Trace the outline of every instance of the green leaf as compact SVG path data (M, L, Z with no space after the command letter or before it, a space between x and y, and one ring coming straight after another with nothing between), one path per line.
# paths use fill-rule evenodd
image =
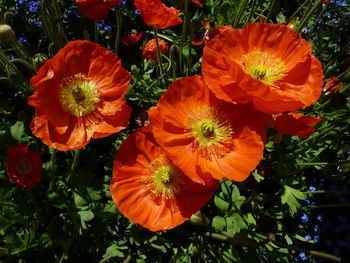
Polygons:
M106 253L104 257L110 258L117 257L122 258L124 257L124 253L120 250L125 250L129 247L125 246L120 246L116 244L113 244L106 249Z
M306 199L306 195L301 192L298 190L285 185L284 188L284 192L281 197L281 200L282 204L287 204L292 215L293 214L294 214L300 206L300 204L297 199L302 200Z
M232 202L236 202L239 201L240 193L238 188L237 185L233 184L232 187L232 191L231 198Z
M213 218L212 225L215 229L215 230L220 231L224 230L225 226L226 228L226 223L225 218L224 218L220 216L216 216Z
M252 173L254 177L254 178L257 182L261 182L264 178L262 175L261 176L257 170L256 168Z
M21 122L19 121L14 124L14 125L10 127L10 131L11 135L16 141L20 142L24 132L24 124Z
M219 211L219 213L223 214L223 215L227 213L229 207L229 203L224 200L220 197L216 195L215 194L214 201L214 202Z
M227 231L232 234L234 234L239 233L242 229L246 229L247 228L247 224L246 223L243 219L240 214L236 213L235 213L231 216L226 218L227 227Z
M94 214L90 211L79 211L78 213L81 219L81 220L85 221L89 221L93 219L94 218Z

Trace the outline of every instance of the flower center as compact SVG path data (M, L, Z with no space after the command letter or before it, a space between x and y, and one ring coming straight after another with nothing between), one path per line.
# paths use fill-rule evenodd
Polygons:
M215 131L215 124L210 120L204 120L200 125L201 132L204 137L208 138L213 136Z
M88 78L83 74L80 73L68 78L65 78L62 82L60 86L59 96L59 100L62 106L63 110L70 113L75 116L80 117L86 115L90 113L96 109L96 104L100 101L97 87L96 87L95 83Z
M26 158L21 158L16 164L14 168L16 172L20 175L24 175L29 174L32 170L32 166L30 161Z
M285 63L281 59L274 56L268 53L255 50L247 54L243 55L241 64L244 72L248 74L253 78L267 85L272 86L277 88L277 82L283 79L286 74L284 73L286 69Z
M151 192L153 192L157 197L161 197L167 199L173 198L176 193L180 191L180 186L183 180L183 174L177 168L173 166L169 158L166 157L162 155L155 159L150 163L150 167L147 168L147 172L151 174L151 176L147 176L143 177L143 181L145 181Z
M189 136L194 138L195 142L193 146L194 150L199 149L203 157L210 159L214 157L223 157L232 147L229 142L231 141L232 136L233 132L231 127L227 120L227 116L225 114L221 113L214 108L209 106L202 106L194 110L187 115L186 122L185 126Z

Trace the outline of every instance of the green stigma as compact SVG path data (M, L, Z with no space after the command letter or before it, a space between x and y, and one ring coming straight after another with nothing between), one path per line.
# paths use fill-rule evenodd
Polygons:
M262 65L260 65L256 67L253 73L253 77L257 80L263 80L265 77L267 73L267 69L266 66Z
M172 175L171 177L172 170L170 166L162 166L158 168L155 173L156 178L162 183L165 184L169 183L171 180Z
M215 125L212 121L208 120L204 120L201 124L200 126L201 132L202 133L204 137L212 137L214 135L215 129Z
M83 102L86 98L86 96L84 94L83 90L79 86L75 86L72 90L71 92L75 101L78 103L79 103Z

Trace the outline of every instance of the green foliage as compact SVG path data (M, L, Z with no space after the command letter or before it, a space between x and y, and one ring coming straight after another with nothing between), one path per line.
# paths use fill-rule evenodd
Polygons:
M122 17L122 33L130 33L134 30L146 32L144 38L136 45L120 49L118 54L124 66L133 75L126 98L133 111L129 126L121 132L102 139L94 140L82 151L75 168L73 160L77 152L58 152L49 148L31 134L29 126L34 110L26 104L28 97L32 92L29 83L37 68L33 67L35 54L42 53L51 58L56 52L52 39L47 36L47 29L34 23L42 16L39 12L31 12L29 5L10 0L0 0L1 23L9 23L15 31L17 38L26 36L27 43L8 45L0 42L0 146L0 261L5 263L20 262L169 262L173 263L192 262L293 262L296 251L318 249L317 244L304 238L306 227L300 220L300 213L310 213L310 208L302 201L310 197L307 188L319 182L319 178L330 175L333 181L338 167L345 173L349 174L349 160L339 161L338 155L349 149L349 51L345 43L349 43L349 16L341 17L342 9L333 4L322 4L317 13L313 14L301 30L302 36L312 45L314 55L321 60L326 78L337 75L345 85L338 93L322 93L320 101L300 112L314 116L319 116L323 119L315 128L315 133L306 139L285 135L278 140L278 135L272 129L268 130L263 160L248 179L239 183L224 179L212 199L201 211L199 220L190 220L172 230L153 233L133 223L119 213L111 197L109 189L114 157L120 146L130 133L145 122L144 112L155 105L172 81L183 76L201 74L201 59L204 47L191 46L190 42L195 33L205 31L201 24L202 19L214 20L217 25L233 25L237 28L243 28L246 23L269 19L268 22L279 23L288 22L294 11L306 1L220 0L203 0L204 8L200 9L190 2L191 23L187 35L182 35L186 30L180 26L159 31L159 36L170 43L170 54L164 55L162 64L143 60L141 54L144 43L155 35L145 26L140 16L136 15L133 1L129 0L124 7L115 7L104 21L104 25L111 26L111 31L94 28L94 22L76 14L71 8L77 6L74 0L58 1L58 17L62 17L62 28L68 40L81 39L90 39L110 49L114 48L116 33L114 9L118 8ZM7 147L27 143L31 149L41 152L43 164L43 180L37 187L30 189L21 188L9 181L6 170ZM183 1L164 1L175 6L184 12ZM297 15L300 20L309 8L305 4ZM329 18L323 14L328 10L335 17ZM13 61L8 55L13 55L22 61ZM278 6L271 6L273 2L279 2Z

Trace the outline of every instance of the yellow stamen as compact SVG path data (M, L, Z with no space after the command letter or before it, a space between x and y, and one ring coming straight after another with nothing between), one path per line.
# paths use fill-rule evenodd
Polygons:
M162 155L161 156L153 160L150 164L146 171L151 176L144 176L142 179L147 185L152 193L154 193L156 197L161 197L167 199L173 198L175 194L180 191L180 186L183 181L183 177L182 173L175 167L174 167L169 159Z
M278 81L282 80L286 74L285 73L286 67L284 61L268 53L255 50L247 54L243 55L241 64L243 71L249 75L256 80L260 81L265 84L273 87L278 88Z
M216 157L220 158L227 154L233 146L229 143L231 140L233 133L232 129L229 124L227 120L227 116L223 113L219 112L214 108L209 106L202 106L192 111L187 117L185 126L189 136L195 139L194 146L193 144L194 150L198 149L203 157L209 159Z
M87 78L84 74L80 73L68 78L65 78L62 82L60 86L59 96L59 100L62 106L63 110L75 116L79 116L80 117L88 114L95 110L97 104L100 100L99 97L98 90L95 83L91 80Z

